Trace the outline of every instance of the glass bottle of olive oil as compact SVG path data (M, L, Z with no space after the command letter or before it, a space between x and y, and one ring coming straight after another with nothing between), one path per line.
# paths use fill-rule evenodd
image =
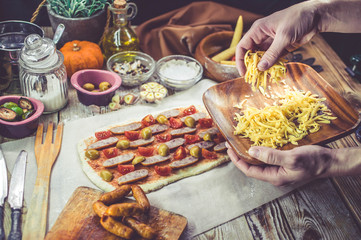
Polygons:
M106 60L111 56L116 53L124 51L139 51L139 40L137 36L131 27L130 22L135 16L137 13L137 8L136 4L132 3L128 3L124 0L114 0L113 4L109 8L112 13L113 22L113 26L109 28L103 40L102 44L104 55Z

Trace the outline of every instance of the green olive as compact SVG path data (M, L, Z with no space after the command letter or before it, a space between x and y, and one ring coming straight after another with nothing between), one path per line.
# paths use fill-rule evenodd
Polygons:
M88 91L93 91L95 88L94 84L90 83L86 83L81 87L84 89Z
M203 140L206 141L212 141L212 137L210 133L206 133L203 137Z
M160 144L158 148L158 154L162 156L165 156L169 155L169 147L165 144Z
M140 131L140 133L141 137L146 140L151 138L152 136L152 132L150 128L148 127L144 128Z
M159 117L158 115L156 119L158 123L163 124L167 123L168 121L168 119L163 115L159 115Z
M195 119L189 116L187 117L186 117L184 121L185 125L192 128L195 127L196 123Z
M104 91L108 90L111 86L109 82L101 82L99 85L99 89L100 91Z
M89 149L91 150L87 150L85 153L85 156L90 159L93 160L95 160L99 158L100 156L99 152L98 151L94 149Z
M145 157L143 156L139 156L135 157L132 161L132 164L135 165L145 160Z
M109 182L113 179L113 175L110 171L106 170L102 170L100 173L101 178L107 182Z
M119 140L116 145L117 148L120 149L125 150L123 149L128 149L130 145L130 142L127 140Z
M201 148L198 146L193 146L190 150L190 155L194 157L199 158L201 154Z

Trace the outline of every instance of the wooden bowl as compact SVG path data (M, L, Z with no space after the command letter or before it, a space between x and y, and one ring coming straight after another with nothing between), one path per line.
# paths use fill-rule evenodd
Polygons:
M316 94L321 98L327 98L323 103L329 108L337 119L332 120L330 124L322 124L321 128L318 132L312 133L299 141L298 146L315 144L325 144L340 138L352 132L360 123L359 115L352 105L334 90L332 86L327 82L313 69L307 65L299 63L290 63L286 65L287 67L287 73L285 77L286 84L292 88L294 87L299 90L309 91L314 94ZM207 110L217 126L236 154L246 161L252 164L261 164L259 160L253 158L247 153L252 144L249 138L242 138L233 134L236 123L234 119L235 112L241 112L233 106L241 102L245 99L247 100L242 107L253 106L259 108L263 108L265 103L272 105L274 100L267 98L258 90L253 92L250 84L246 83L243 78L240 78L218 84L208 89L203 96L203 101ZM271 83L272 91L284 96L284 84ZM289 143L278 149L285 150L289 150L297 146Z
M195 58L201 63L204 68L204 74L211 79L221 82L225 81L239 77L239 74L235 66L221 64L212 60L211 57L228 48L229 48L233 35L234 31L224 31L220 32L212 33L201 40L196 49Z

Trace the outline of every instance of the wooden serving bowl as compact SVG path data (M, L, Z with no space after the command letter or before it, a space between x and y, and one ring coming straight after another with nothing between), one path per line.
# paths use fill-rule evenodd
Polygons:
M224 31L220 32L212 33L201 40L196 49L195 58L201 63L204 68L204 74L211 79L221 82L225 81L239 77L239 74L235 66L221 64L212 60L211 57L228 48L229 48L233 35L234 31Z

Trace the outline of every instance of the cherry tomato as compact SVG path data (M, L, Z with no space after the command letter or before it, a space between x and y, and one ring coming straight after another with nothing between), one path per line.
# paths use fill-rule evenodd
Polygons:
M133 141L139 139L139 131L125 131L124 134L129 140Z
M234 55L231 59L231 61L236 61L235 57Z
M107 158L112 158L117 156L118 154L118 149L116 148L107 148L109 149L105 149L102 151Z
M186 144L192 144L196 142L200 141L200 137L197 135L190 135L186 134L184 137Z
M166 134L160 134L155 136L158 142L167 142L171 140L171 135L168 133L164 133Z
M152 156L154 151L154 147L138 147L138 151L140 155L141 154L143 156L147 157Z
M208 150L203 148L202 151L202 157L208 159L217 159L217 154L214 152L208 151Z
M101 132L97 132L96 131L95 136L98 140L106 139L110 137L111 136L111 132L109 131L99 131Z
M183 115L185 116L194 114L194 112L195 114L197 110L196 109L194 105L191 105L191 106L187 108L183 111Z
M155 120L153 116L150 114L146 116L142 119L142 121L141 122L143 126L143 127L147 127L151 125L155 124Z
M126 173L133 172L135 170L135 166L131 164L129 165L118 165L117 169L118 169L119 172L123 175L128 174Z
M169 120L170 126L173 128L178 129L176 128L181 128L183 125L182 121L179 119L178 119L171 117Z
M212 127L213 123L213 120L210 118L201 118L203 119L199 119L199 123L202 129L203 128L208 128Z
M179 146L181 147L178 147L174 154L174 159L179 160L180 160L186 157L186 151L184 147L183 146Z
M217 144L225 141L225 140L222 134L221 133L217 133L215 137L214 136L213 141Z
M170 175L171 171L172 171L171 167L167 166L155 166L155 172L159 175L163 176L167 176Z

